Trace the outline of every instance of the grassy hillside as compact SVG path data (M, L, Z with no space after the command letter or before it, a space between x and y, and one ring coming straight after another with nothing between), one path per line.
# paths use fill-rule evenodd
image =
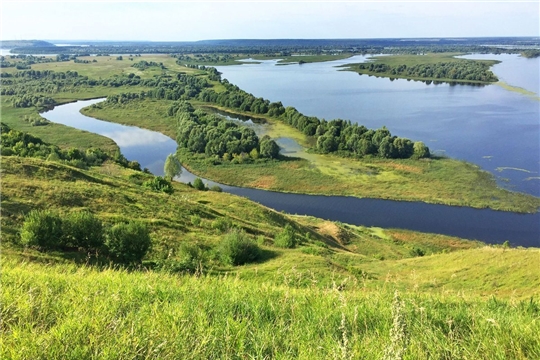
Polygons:
M202 249L212 249L217 245L230 228L239 228L260 244L265 254L259 262L241 267L228 266L212 259L210 250L203 264L206 272L214 274L232 272L245 279L263 280L276 284L288 284L303 287L314 282L321 286L329 286L334 282L349 278L370 288L379 288L390 282L405 291L425 291L456 294L463 291L481 296L495 294L520 298L538 294L540 273L537 268L539 253L537 249L507 249L484 247L482 243L464 240L454 237L401 230L359 227L325 221L317 218L281 214L243 198L229 194L195 190L184 184L174 184L174 193L170 195L152 191L139 184L149 175L109 163L85 171L64 164L35 159L4 156L2 160L2 240L4 250L15 254L19 253L19 230L26 214L33 209L50 209L64 214L80 210L89 210L107 224L132 220L142 221L150 228L153 247L145 259L149 264L162 259L179 259L182 255L182 247L187 244L196 245ZM274 238L287 224L293 228L302 242L296 249L283 249L273 246ZM85 254L52 252L45 256L46 261L87 261ZM43 258L42 254L26 250L25 256ZM282 275L291 271L295 274L294 281ZM227 223L226 228L218 227L218 223Z
M14 258L4 259L2 281L2 336L1 357L5 359L223 359L359 359L403 358L408 359L535 359L540 357L539 322L540 305L537 300L503 300L494 298L482 299L465 295L432 294L412 291L394 299L394 284L390 283L376 291L363 289L362 283L323 288L312 286L300 289L288 286L278 286L254 280L242 280L231 276L215 277L176 276L149 272L129 272L119 270L35 263ZM294 277L294 272L283 275Z
M540 255L539 249L509 249L486 247L478 243L445 236L398 230L350 226L309 217L283 215L237 196L222 193L197 191L183 184L174 184L174 193L170 195L150 191L140 185L143 178L152 176L110 163L85 170L39 159L4 156L2 160L2 270L1 305L2 331L0 357L8 359L125 359L132 358L165 359L189 358L196 359L222 358L379 359L386 354L413 359L420 358L531 359L540 356L538 330L540 276L537 265ZM136 219L148 224L154 245L145 262L147 270L127 270L89 263L85 254L54 252L42 253L18 246L18 233L24 217L32 209L52 209L63 214L87 208L106 223ZM233 267L209 260L197 276L149 269L156 260L179 257L185 243L211 249L225 234L211 225L220 218L260 241L265 256L256 263ZM274 236L288 224L302 236L303 243L295 249L279 249L272 245ZM393 299L397 289L401 300Z

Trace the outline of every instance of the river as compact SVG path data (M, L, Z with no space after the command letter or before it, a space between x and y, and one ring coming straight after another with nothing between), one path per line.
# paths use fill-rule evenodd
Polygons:
M218 184L227 192L245 197L276 210L294 214L309 215L356 225L375 226L386 228L398 228L450 235L497 244L508 240L514 245L533 247L540 246L540 213L530 214L522 214L481 209L428 204L419 202L403 202L373 199L360 199L352 197L330 196L321 196L280 193L262 190L235 187ZM50 121L99 134L110 138L116 142L127 159L137 161L156 175L162 175L165 157L176 151L177 146L174 140L160 133L90 118L81 114L80 109L103 100L88 100L59 106L41 115ZM194 180L195 176L184 169L179 180L186 183ZM210 186L217 183L208 182Z

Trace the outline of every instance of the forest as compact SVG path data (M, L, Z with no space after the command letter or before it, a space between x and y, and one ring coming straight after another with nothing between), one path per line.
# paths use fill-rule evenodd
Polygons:
M487 64L475 61L463 61L461 62L443 62L431 64L420 64L409 66L405 64L396 65L392 65L381 63L366 63L358 64L357 68L360 73L375 74L384 74L399 77L399 76L426 79L441 79L464 80L487 82L496 82L498 79L489 68L491 67Z

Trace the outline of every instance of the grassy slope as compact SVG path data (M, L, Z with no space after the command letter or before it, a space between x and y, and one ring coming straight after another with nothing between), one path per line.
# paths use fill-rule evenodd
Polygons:
M3 333L0 357L14 359L106 358L110 359L145 358L299 358L308 359L349 358L380 358L386 348L391 347L392 299L394 290L399 289L403 297L402 322L406 324L408 343L405 355L409 358L536 358L539 354L538 302L527 298L540 296L539 249L497 249L451 237L406 231L348 226L309 217L286 216L230 194L197 191L178 183L172 195L151 192L135 183L133 175L143 175L111 164L88 170L77 169L61 164L26 158L2 157L2 281L0 313ZM131 272L74 265L70 254L21 252L15 244L24 213L35 208L51 208L61 212L89 209L106 222L139 218L150 226L154 247L149 258L159 258L166 254L174 255L183 242L214 244L223 236L209 226L214 219L227 218L253 236L263 235L267 242L289 222L300 233L309 233L311 241L296 249L286 250L263 246L268 256L262 262L234 268L213 267L204 277L172 275L153 272ZM427 252L425 257L410 257L412 246ZM196 213L203 221L196 227L189 218Z
M424 55L403 55L381 56L376 56L372 57L374 63L380 63L392 66L406 65L409 67L422 64L434 64L444 62L461 62L465 60L454 57L458 55L464 55L461 53L429 53ZM349 64L341 66L346 70L357 72L360 74L374 75L380 77L398 78L425 81L427 80L438 81L443 81L464 83L489 84L492 82L485 82L474 80L451 79L428 77L419 77L399 75L394 75L389 72L387 73L383 72L379 73L369 71L369 69L359 69L352 64ZM474 60L476 61L485 63L491 66L500 62L496 60Z
M467 295L433 294L419 292L402 294L402 304L392 306L393 282L374 291L364 288L362 283L347 283L343 292L338 287L322 288L315 286L300 289L229 277L214 277L174 276L149 272L131 272L62 265L31 263L14 257L3 261L1 317L3 333L0 357L8 359L137 359L235 359L239 358L316 359L381 359L387 349L394 349L393 353L403 350L405 359L437 358L506 359L534 359L540 357L538 302L479 298ZM296 278L294 273L284 273L284 277ZM399 334L404 336L405 343L398 342Z
M138 184L144 174L110 164L88 170L81 170L62 164L27 158L2 157L2 238L5 249L12 248L17 251L18 230L22 223L24 215L32 209L54 209L61 212L89 209L107 223L138 218L149 225L154 245L148 259L157 259L176 255L183 243L196 243L212 246L221 240L222 232L212 229L212 222L217 219L227 219L253 237L261 236L265 238L266 261L239 268L214 267L212 272L233 271L245 278L270 281L275 284L283 284L282 271L289 272L293 269L305 280L315 277L321 285L330 285L332 281L349 277L356 279L368 279L371 287L382 287L390 278L397 279L404 290L412 291L416 286L433 291L469 291L479 295L498 293L502 295L522 297L538 293L540 286L537 266L539 253L537 249L519 250L497 250L482 247L481 243L466 241L453 237L398 230L387 230L343 225L309 217L291 216L278 213L241 197L223 193L197 191L183 184L174 184L175 192L171 195L149 191ZM288 223L303 236L309 232L309 241L297 249L284 250L271 247L273 237ZM415 248L421 249L427 256L415 257L411 251ZM201 218L201 224L194 225L190 218L195 215ZM416 277L409 276L416 271Z

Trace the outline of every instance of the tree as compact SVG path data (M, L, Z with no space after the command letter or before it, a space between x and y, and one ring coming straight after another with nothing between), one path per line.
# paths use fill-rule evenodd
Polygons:
M206 187L201 178L196 178L193 183L193 186L195 189L203 191L206 190Z
M423 142L419 141L414 143L413 148L413 158L417 159L424 158L428 158L430 157L430 153L429 149Z
M378 149L378 155L383 158L394 158L395 152L395 151L392 139L390 136L386 136L388 137L383 138Z
M276 142L268 137L269 136L264 136L261 141L260 144L260 150L259 154L261 157L272 158L278 158L280 149Z
M167 158L166 159L164 166L164 170L165 178L166 178L170 181L172 181L174 177L177 177L181 175L182 171L182 166L180 162L175 154L169 154Z

